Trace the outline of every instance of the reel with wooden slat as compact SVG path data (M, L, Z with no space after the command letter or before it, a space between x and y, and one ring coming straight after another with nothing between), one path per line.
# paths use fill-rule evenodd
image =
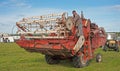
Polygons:
M66 24L68 29L71 30L72 24L71 25L72 21L72 17L68 17L68 19L67 16L67 14L65 11L64 13L54 14L45 15L41 16L35 16L27 18L23 18L21 21L17 22L16 23L17 26L19 30L17 33L20 34L28 34L28 33L33 35L36 34L49 34L54 33L58 35L58 37L61 33L57 32L59 31L62 32L63 30L66 31L63 29L66 29L65 25L63 28L63 19L64 17L64 21L65 23L66 19L67 18L67 24ZM60 23L62 24L59 24Z

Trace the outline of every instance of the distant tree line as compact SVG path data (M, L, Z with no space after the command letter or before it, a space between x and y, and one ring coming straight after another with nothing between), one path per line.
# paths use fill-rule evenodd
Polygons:
M119 36L120 38L120 32L116 32L117 36Z
M120 32L106 32L109 33L116 33L117 37L120 37Z

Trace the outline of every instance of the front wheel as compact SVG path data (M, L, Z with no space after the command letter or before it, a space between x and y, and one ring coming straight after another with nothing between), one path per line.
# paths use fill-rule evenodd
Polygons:
M116 44L116 48L115 51L119 52L119 46L120 45Z
M96 56L96 62L98 62L98 63L102 61L102 56L99 52Z
M120 51L119 48L119 46L116 51L119 52Z
M60 62L60 60L54 56L49 55L45 55L46 62L49 64L56 64Z
M88 61L86 56L82 53L80 56L77 56L77 55L73 57L73 63L74 67L79 68L80 68L84 67L88 65Z
M104 45L103 49L106 53L108 47L106 46L108 45Z

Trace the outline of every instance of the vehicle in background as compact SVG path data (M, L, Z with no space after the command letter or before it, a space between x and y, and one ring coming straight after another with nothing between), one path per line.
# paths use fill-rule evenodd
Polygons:
M14 42L14 38L11 36L7 36L9 37L4 37L0 38L0 42L6 42L4 43L10 42Z
M105 45L103 49L105 51L107 51L109 49L113 49L115 51L119 52L119 41L118 41L116 33L108 33L107 36L107 40Z
M4 33L0 33L0 42L9 43L10 42L14 42L19 39L20 39L20 36L19 35L9 34Z

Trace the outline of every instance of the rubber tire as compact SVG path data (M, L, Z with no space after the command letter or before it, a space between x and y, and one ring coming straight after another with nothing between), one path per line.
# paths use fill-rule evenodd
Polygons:
M119 52L120 51L119 48L119 46L116 51Z
M54 56L49 55L45 55L46 62L49 64L57 64L61 61L59 59L55 58L54 57Z
M119 52L119 49L115 49L116 52Z
M86 61L84 64L82 61L82 56L74 56L73 59L73 64L75 68L81 68L87 66L88 66L89 62L90 61Z
M115 51L119 52L119 46L117 44Z
M108 47L107 46L106 44L103 49L106 53Z
M102 56L99 52L96 56L96 62L100 63L102 60Z

